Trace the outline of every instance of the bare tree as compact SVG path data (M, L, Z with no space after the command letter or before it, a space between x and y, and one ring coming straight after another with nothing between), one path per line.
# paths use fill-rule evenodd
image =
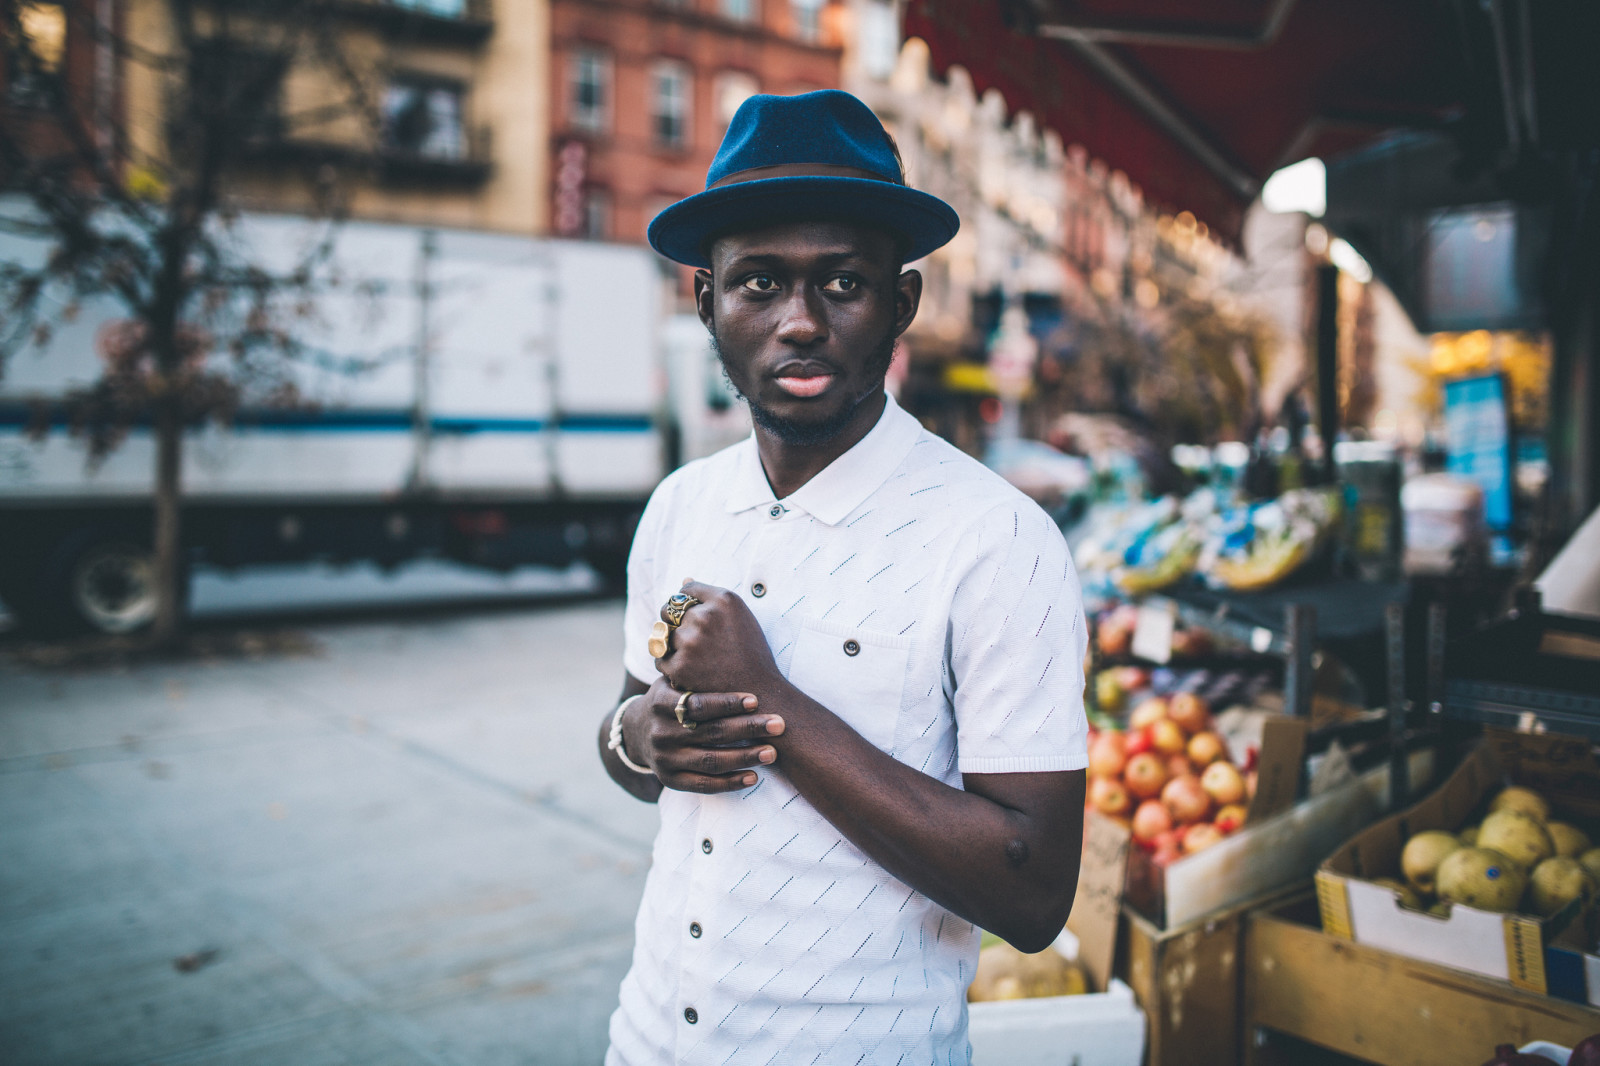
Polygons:
M87 299L111 299L127 317L104 341L102 378L68 398L72 425L89 439L91 462L105 455L136 425L149 422L155 442L153 555L158 606L150 638L157 646L173 643L182 625L181 474L184 428L202 418L226 419L248 389L270 400L293 401L292 361L320 356L298 342L293 321L328 275L317 268L331 248L332 223L340 216L339 170L313 160L309 209L327 221L323 237L288 267L263 263L236 234L235 180L257 152L313 127L324 130L341 115L371 132L379 115L366 89L378 80L341 53L333 0L71 0L53 4L0 0L8 95L0 107L0 188L18 196L25 209L8 212L3 224L39 250L30 260L0 263L0 358L47 339L54 322ZM308 67L320 72L316 103L295 113L284 104L286 77ZM125 100L137 86L155 113L130 116ZM92 58L74 69L73 46Z

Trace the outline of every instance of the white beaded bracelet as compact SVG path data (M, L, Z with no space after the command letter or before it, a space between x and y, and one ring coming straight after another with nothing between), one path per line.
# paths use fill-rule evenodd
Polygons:
M637 773L654 776L654 770L637 764L630 759L623 746L622 721L627 708L636 700L640 699L643 694L638 694L622 701L616 709L611 724L607 748L615 752L624 765Z

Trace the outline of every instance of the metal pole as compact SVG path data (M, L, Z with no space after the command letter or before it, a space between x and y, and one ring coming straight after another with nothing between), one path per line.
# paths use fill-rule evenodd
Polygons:
M1339 428L1338 387L1338 267L1324 262L1317 267L1317 319L1315 352L1316 364L1318 428L1324 447L1324 470L1325 484L1335 481L1334 450Z
M413 366L413 390L412 425L414 453L407 487L410 492L419 492L426 488L431 436L430 369L432 350L431 323L431 304L433 293L430 265L437 254L437 239L434 231L425 229L422 233L415 288L418 305L417 336Z
M1285 714L1309 720L1311 716L1314 667L1313 659L1316 642L1316 608L1310 605L1297 604L1286 607L1287 645L1286 649Z
M1408 703L1405 690L1405 607L1402 603L1392 602L1385 607L1386 650L1388 682L1388 708L1390 749L1390 807L1395 810L1409 801L1409 767L1405 742Z

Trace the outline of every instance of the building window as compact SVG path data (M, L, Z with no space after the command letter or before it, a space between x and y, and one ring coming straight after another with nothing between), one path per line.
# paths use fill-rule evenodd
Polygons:
M714 84L714 109L720 128L725 130L738 109L747 99L760 91L757 79L748 73L735 71L724 71L717 75Z
M16 105L36 106L46 104L59 81L65 57L67 26L64 4L32 2L18 4L15 9L14 37L11 31L14 26L6 26L5 57L7 100Z
M826 0L790 0L790 6L795 38L803 42L813 44L819 43L822 39L822 13Z
M457 160L466 157L466 139L464 126L463 88L458 84L420 78L396 78L386 89L383 101L383 147L391 151L433 159Z
M599 48L581 47L574 52L571 59L571 102L569 119L572 127L593 133L605 132L609 125L612 69L610 56Z
M758 21L759 9L759 0L718 0L720 9L724 17L737 22L749 23Z
M611 234L611 199L609 193L602 189L590 189L584 194L583 203L582 236L591 240L607 240Z
M466 0L388 0L392 5L441 18L459 19L465 17L467 5Z
M285 60L283 55L258 50L232 40L213 39L197 43L191 53L188 74L189 92L196 101L226 101L231 132L247 139L275 140L284 134L282 95Z
M652 124L657 145L670 148L681 148L687 143L691 84L689 71L684 64L673 61L660 61L652 68Z

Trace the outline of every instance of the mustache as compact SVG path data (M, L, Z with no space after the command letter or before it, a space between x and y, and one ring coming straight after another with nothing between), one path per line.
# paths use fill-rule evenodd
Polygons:
M812 447L824 444L838 436L851 422L860 406L882 386L893 358L897 335L892 325L881 340L875 344L865 370L867 382L855 397L833 416L820 422L804 422L784 417L742 391L729 373L724 347L714 324L708 330L712 349L717 354L724 379L735 395L746 402L754 423L784 443L796 447Z

